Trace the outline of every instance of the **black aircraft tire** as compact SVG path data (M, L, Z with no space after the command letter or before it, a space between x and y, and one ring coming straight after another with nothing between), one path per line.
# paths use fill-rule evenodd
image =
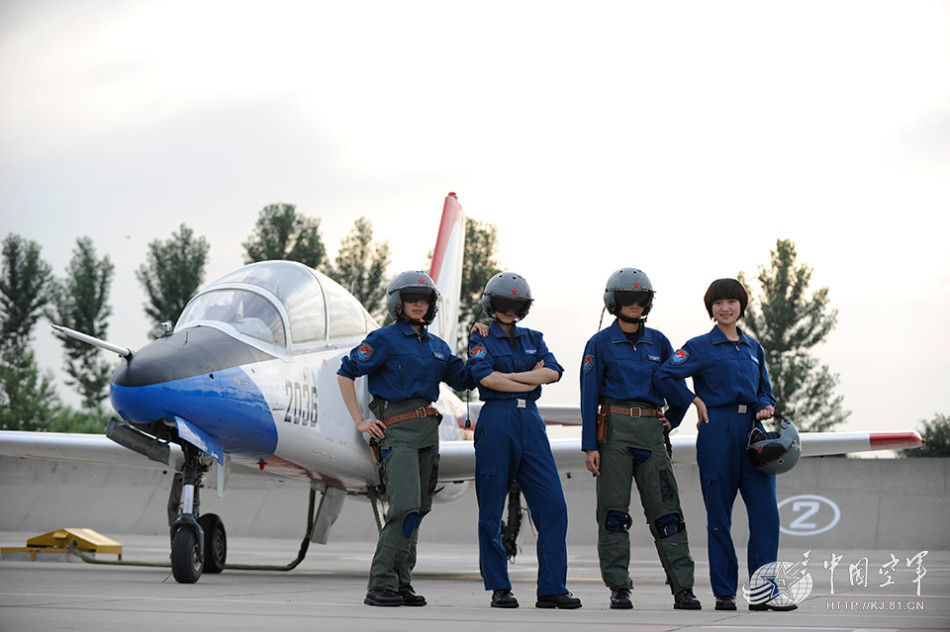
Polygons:
M198 521L204 533L205 542L204 573L221 573L225 567L227 552L227 538L223 522L217 514L209 513L201 516Z
M199 554L199 549L195 530L183 526L175 535L172 542L171 563L173 575L177 582L187 584L196 583L200 577L203 569L204 563Z

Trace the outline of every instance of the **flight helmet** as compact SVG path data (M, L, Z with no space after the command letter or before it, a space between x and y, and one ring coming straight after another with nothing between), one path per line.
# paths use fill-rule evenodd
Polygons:
M487 283L481 299L483 309L489 317L494 318L496 311L506 312L510 310L514 310L518 320L522 320L527 314L533 301L527 281L521 276L512 272L502 272L493 276Z
M652 308L653 297L655 293L652 284L646 274L641 270L634 268L621 268L610 275L605 289L604 298L605 307L610 314L617 316L620 312L620 306L625 302L634 298L643 306L642 316L644 320Z
M429 299L429 308L423 318L421 324L428 325L432 322L437 312L440 295L433 280L426 273L419 271L406 271L396 276L388 286L386 296L388 312L394 321L405 320L402 307L403 297L423 295Z
M767 474L780 474L791 470L797 463L801 455L801 445L798 430L791 420L783 418L780 424L780 432L766 432L758 428L753 428L748 437L747 454L754 465L760 470Z

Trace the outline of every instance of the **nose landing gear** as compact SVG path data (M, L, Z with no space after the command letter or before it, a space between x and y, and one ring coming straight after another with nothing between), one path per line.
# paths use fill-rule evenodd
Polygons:
M173 507L177 508L180 499L180 513L171 523L171 565L174 578L180 583L196 583L203 572L220 573L225 567L227 551L226 533L221 519L215 514L199 515L199 485L210 465L201 452L189 444L181 442L185 460L181 475L175 478L169 501L169 515L173 516Z

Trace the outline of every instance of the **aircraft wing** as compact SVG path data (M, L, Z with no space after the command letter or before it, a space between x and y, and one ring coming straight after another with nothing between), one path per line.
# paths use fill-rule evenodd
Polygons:
M922 447L924 441L916 431L884 433L862 432L808 432L800 434L803 457L827 456L869 451L910 449ZM559 473L586 473L584 454L580 448L580 416L578 407L564 406L539 406L539 410L548 425L548 435ZM475 475L474 444L470 441L443 441L440 445L440 481L472 480ZM696 434L682 434L675 430L670 437L673 453L673 462L679 464L696 464ZM472 404L473 412L480 407Z
M0 455L14 457L100 465L136 467L142 469L164 470L174 466L176 456L180 459L180 449L173 445L171 455L171 465L151 460L143 455L128 449L99 434L60 433L21 431L0 431Z
M170 443L169 464L155 461L116 443L104 435L15 431L0 431L0 455L14 457L159 470L176 469L182 458L179 446ZM925 443L916 431L886 433L846 432L801 433L802 453L805 457L837 455L846 453L917 448ZM550 443L559 471L563 473L586 472L583 453L580 448L580 425L572 420L580 414L575 406L544 407ZM444 482L473 480L475 476L474 444L469 440L442 441L440 448L440 480ZM696 464L696 435L681 435L676 431L670 436L675 464ZM230 475L259 474L258 468L229 462Z
M4 456L63 462L124 467L152 470L171 470L180 469L180 464L183 459L179 445L169 444L169 463L156 461L116 443L104 435L93 434L19 431L0 431L0 456ZM239 463L228 459L229 475L260 474L259 468Z

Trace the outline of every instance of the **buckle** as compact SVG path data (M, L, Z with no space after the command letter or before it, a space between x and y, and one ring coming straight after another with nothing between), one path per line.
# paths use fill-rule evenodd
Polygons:
M738 414L746 414L748 410L748 406L744 404L739 404L738 407Z
M426 412L425 407L421 407L416 409L413 412L413 418L418 419L428 416Z
M526 408L527 406L527 400L525 399L520 399L520 398L515 400L516 404L516 408Z

